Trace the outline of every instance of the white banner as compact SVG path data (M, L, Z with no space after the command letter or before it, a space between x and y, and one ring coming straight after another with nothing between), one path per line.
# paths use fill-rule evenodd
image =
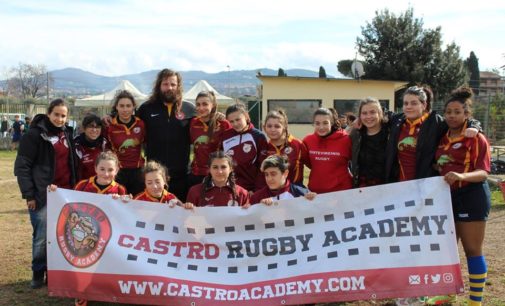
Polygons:
M236 207L208 207L191 210L141 201L132 201L125 204L108 196L62 189L48 193L48 249L49 293L53 295L130 303L177 305L206 305L231 304L268 305L293 304L460 293L463 289L456 242L449 187L441 177L433 178L318 195L312 202L302 198L280 201L276 206L255 205L247 209Z

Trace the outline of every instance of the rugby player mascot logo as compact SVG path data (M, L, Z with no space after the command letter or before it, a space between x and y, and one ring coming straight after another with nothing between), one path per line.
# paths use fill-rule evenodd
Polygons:
M97 262L103 254L111 236L111 227L109 219L103 211L94 205L86 203L66 203L60 213L57 225L57 236L59 248L66 259L72 266L79 268L85 268L90 266Z

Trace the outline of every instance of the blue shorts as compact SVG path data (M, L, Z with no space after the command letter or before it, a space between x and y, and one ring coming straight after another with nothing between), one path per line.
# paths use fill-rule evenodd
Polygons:
M479 183L471 183L468 185L458 189L451 191L452 205L453 208L454 220L459 222L478 221L487 221L491 205L491 193L487 181Z
M21 138L22 134L21 136L21 133L14 133L12 136L12 142L19 142Z

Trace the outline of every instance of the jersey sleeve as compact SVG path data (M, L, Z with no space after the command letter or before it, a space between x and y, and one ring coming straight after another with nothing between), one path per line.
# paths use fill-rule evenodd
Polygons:
M75 185L74 190L81 191L83 191L88 180L86 179L84 180L82 180Z
M200 188L197 187L202 185L195 185L191 187L188 193L186 201L187 202L191 203L196 206L199 206L199 192Z
M473 160L475 169L483 170L489 173L491 169L490 164L490 149L489 144L483 134L479 133L475 138L475 142L472 151L472 155L475 156Z

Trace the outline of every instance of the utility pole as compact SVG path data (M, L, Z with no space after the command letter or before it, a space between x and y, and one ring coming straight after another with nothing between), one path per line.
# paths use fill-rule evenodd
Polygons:
M228 72L227 77L228 75L227 80L228 78L227 83L228 90L227 91L227 95L230 96L231 92L231 85L230 81L231 83L230 70L230 65L227 65Z
M46 92L47 102L49 105L49 72L46 72Z

